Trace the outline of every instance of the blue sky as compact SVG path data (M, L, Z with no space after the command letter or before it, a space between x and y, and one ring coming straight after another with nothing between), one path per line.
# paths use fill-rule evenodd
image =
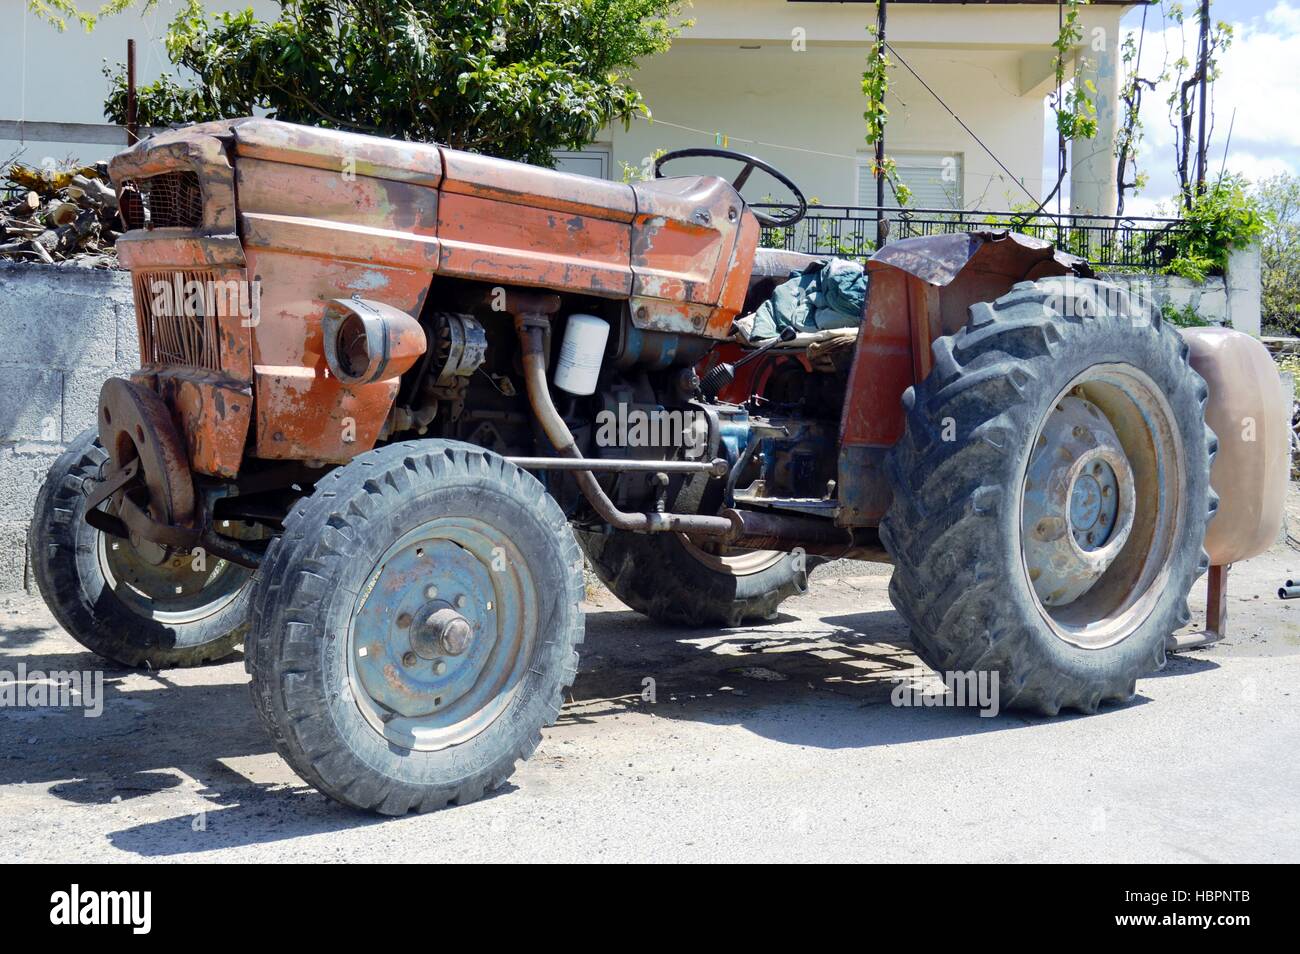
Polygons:
M1281 172L1300 174L1300 0L1213 0L1212 16L1235 24L1235 40L1222 59L1223 75L1212 93L1216 122L1211 144L1209 169L1216 174L1223 163L1228 127L1236 110L1226 168L1255 180ZM1145 95L1142 114L1145 133L1141 166L1151 179L1139 197L1127 199L1126 214L1153 214L1170 202L1177 189L1173 166L1173 131L1168 120L1167 85ZM1156 75L1168 49L1170 62L1179 56L1176 31L1162 22L1159 3L1149 7L1143 57L1143 75ZM1197 0L1186 0L1188 56L1195 56L1195 24L1191 15ZM1127 14L1123 26L1134 31L1141 27L1142 15L1140 8ZM1054 181L1054 154L1049 160Z

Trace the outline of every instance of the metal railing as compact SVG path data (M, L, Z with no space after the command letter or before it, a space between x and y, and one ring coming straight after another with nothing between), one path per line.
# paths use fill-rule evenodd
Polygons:
M1169 264L1176 254L1175 232L1185 226L1178 219L1043 213L1031 217L1029 213L890 208L814 205L803 220L787 228L763 228L761 242L766 247L852 258L867 258L875 251L878 211L889 220L888 241L946 233L1011 230L1049 241L1060 249L1088 260L1093 266L1104 269L1157 270ZM778 205L760 204L756 208L779 209Z

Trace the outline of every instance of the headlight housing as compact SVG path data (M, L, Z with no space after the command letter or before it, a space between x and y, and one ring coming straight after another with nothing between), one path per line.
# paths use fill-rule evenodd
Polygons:
M322 321L324 353L330 371L345 385L354 386L368 384L398 376L408 370L425 351L427 344L424 331L416 320L406 313L385 303L355 298L332 300Z

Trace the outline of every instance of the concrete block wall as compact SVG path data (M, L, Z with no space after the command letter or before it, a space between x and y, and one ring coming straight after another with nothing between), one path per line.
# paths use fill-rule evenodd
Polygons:
M1214 324L1228 324L1233 328L1259 337L1261 330L1262 259L1260 246L1254 245L1230 252L1225 276L1212 276L1201 284L1177 276L1140 273L1107 273L1100 277L1128 289L1130 293L1153 301L1158 305L1171 304L1180 309L1190 306L1201 317Z
M1190 306L1201 317L1214 324L1230 323L1229 300L1224 277L1213 276L1203 283L1198 283L1176 276L1139 273L1107 273L1099 276L1128 290L1130 294L1145 300L1150 300L1159 306L1170 304L1180 309Z
M138 368L138 345L128 272L0 262L0 593L23 589L28 573L26 538L36 494L48 468L73 436L95 423L98 392L104 378Z

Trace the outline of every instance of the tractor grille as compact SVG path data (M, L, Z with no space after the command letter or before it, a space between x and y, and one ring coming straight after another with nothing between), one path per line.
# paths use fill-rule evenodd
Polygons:
M216 273L209 270L188 270L173 272L142 271L133 274L134 293L142 364L168 364L221 371L217 310L212 307L211 289L218 287Z
M197 175L186 170L161 174L137 180L129 180L125 183L120 206L124 226L127 230L166 227L197 228L202 224L203 198Z

